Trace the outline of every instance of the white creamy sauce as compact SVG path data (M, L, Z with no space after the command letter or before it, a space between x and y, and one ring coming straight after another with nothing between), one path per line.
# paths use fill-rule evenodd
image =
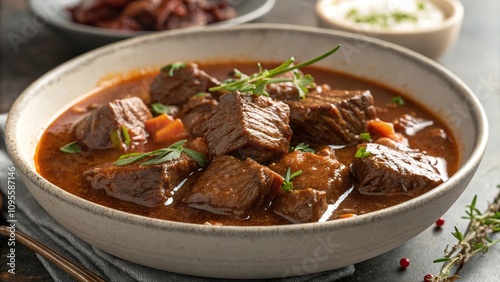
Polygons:
M428 0L332 0L329 5L325 5L325 15L346 25L353 25L369 30L382 30L405 31L430 28L438 26L444 21L445 16L442 10Z

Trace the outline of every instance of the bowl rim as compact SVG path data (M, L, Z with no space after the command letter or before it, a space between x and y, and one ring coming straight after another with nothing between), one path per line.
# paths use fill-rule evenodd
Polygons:
M415 208L424 204L433 198L442 196L466 178L468 172L472 171L480 162L486 148L489 129L485 112L479 101L470 88L448 69L428 58L415 52L392 43L351 33L318 28L283 24L248 24L223 28L207 27L198 29L178 30L167 33L156 33L129 39L101 47L76 57L62 64L43 75L25 89L21 95L17 98L9 112L6 124L5 135L7 149L17 169L29 180L37 185L37 189L41 189L58 200L63 201L97 215L112 219L126 221L137 226L179 233L192 233L215 236L254 235L290 234L309 229L321 229L327 231L349 227L361 226L368 222L378 222L391 215L404 212L405 208ZM463 98L468 100L471 106L471 111L479 126L474 145L469 158L463 162L459 170L443 184L422 195L397 205L351 218L315 223L263 226L212 226L200 224L178 222L147 217L117 210L97 204L76 196L54 185L42 177L28 161L23 158L16 144L16 130L15 125L22 113L23 104L45 84L55 80L57 76L70 72L77 66L89 60L95 60L110 53L166 37L174 37L178 35L223 32L227 30L238 32L246 30L272 30L281 32L294 31L358 39L362 38L370 43L374 43L374 47L397 53L416 63L424 65L445 76L459 88L464 92Z
M67 20L63 17L51 17L35 7L41 4L35 4L35 2L42 2L37 0L28 0L28 9L35 15L43 19L50 25L59 28L59 29L73 32L84 33L96 36L102 36L117 39L122 39L154 33L163 32L169 32L173 30L151 31L137 31L115 30L76 23L70 20ZM254 20L266 14L274 7L276 0L258 0L263 2L250 12L232 19L221 22L213 23L206 26L231 26L240 24ZM56 7L61 8L54 12L62 11L64 7L56 1ZM47 2L44 7L49 7L50 2Z
M422 35L432 33L451 28L451 27L461 23L464 17L464 7L460 0L427 0L431 2L437 2L441 5L450 5L451 9L451 13L440 25L433 27L420 28L411 30L394 30L374 29L372 30L357 26L356 24L347 24L348 22L339 21L327 16L324 11L323 7L332 2L343 1L345 0L318 0L316 3L316 13L320 20L332 26L332 28L338 27L348 31L370 35L389 36L418 35Z

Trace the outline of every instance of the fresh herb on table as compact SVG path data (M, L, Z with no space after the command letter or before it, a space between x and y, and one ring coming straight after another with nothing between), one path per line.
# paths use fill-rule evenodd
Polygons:
M312 76L308 75L303 75L297 71L300 68L311 65L329 56L334 53L340 48L340 44L334 48L327 52L317 57L302 63L293 66L295 60L293 57L274 69L268 70L262 69L259 63L259 72L249 76L244 74L237 70L235 70L235 76L239 79L231 79L218 86L209 88L210 91L226 91L230 92L237 91L254 94L255 95L268 95L265 89L267 84L273 83L292 82L297 88L299 92L299 96L304 99L309 87L313 84L314 80ZM274 76L289 72L295 70L293 78L280 78L282 77L273 78Z
M299 170L293 173L292 174L289 166L284 177L284 181L281 187L284 190L288 192L294 191L293 190L293 186L292 179L302 174L302 170Z
M478 254L487 252L489 248L496 244L500 243L500 239L493 240L491 235L496 232L500 232L500 191L495 197L492 203L490 203L487 210L482 214L476 207L477 196L474 196L471 204L467 206L466 214L463 218L470 220L470 221L465 233L460 232L456 226L452 235L459 241L450 249L446 248L444 257L435 260L434 263L444 262L439 274L435 276L430 275L426 275L426 281L443 282L449 282L454 281L459 278L458 273L465 265L470 258ZM500 188L499 184L496 188Z
M153 157L139 164L142 165L148 165L159 164L180 158L182 151L198 163L202 168L206 163L205 156L200 152L182 147L188 140L182 140L177 142L166 148L155 150L150 152L140 153L135 152L126 154L120 156L118 160L114 162L114 165L121 166L130 164L149 157Z

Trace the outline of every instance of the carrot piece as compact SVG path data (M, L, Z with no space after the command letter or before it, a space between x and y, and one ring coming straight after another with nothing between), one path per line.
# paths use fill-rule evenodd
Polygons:
M175 120L156 132L153 136L153 138L154 142L159 143L172 143L180 140L188 138L188 134L185 129L181 120L179 119L175 119Z
M368 132L372 135L378 136L381 137L386 137L392 139L396 138L395 137L396 132L395 132L393 124L388 122L383 121L376 119L378 120L369 120L367 123Z
M174 121L174 119L170 116L164 113L157 116L153 118L146 120L144 124L149 134L154 135L155 133Z

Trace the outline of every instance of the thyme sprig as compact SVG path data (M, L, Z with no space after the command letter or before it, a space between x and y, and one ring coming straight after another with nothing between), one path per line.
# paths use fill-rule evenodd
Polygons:
M293 173L292 174L289 166L286 173L284 176L284 181L281 187L281 188L287 192L289 192L293 191L294 188L293 187L292 179L302 174L302 170L299 170Z
M119 166L127 165L149 157L151 158L143 162L139 165L150 165L159 164L180 158L182 151L195 161L202 167L204 166L206 161L204 155L200 152L182 147L188 140L182 140L175 143L168 147L148 152L143 153L139 153L135 152L122 155L113 164Z
M435 260L434 263L444 263L439 274L434 277L432 281L437 282L449 282L454 281L459 278L458 274L470 258L480 253L485 253L494 245L500 243L500 239L494 240L490 237L493 233L500 232L500 191L483 214L476 208L477 196L474 196L471 204L467 206L466 214L463 218L471 220L464 234L460 232L456 226L452 234L458 241L449 251L447 245L444 257ZM500 184L496 186L500 189Z
M294 147L290 147L289 150L291 152L296 151L300 151L312 153L315 153L315 150L309 146L309 144L302 142L300 143L299 143Z
M294 66L295 59L293 57L283 63L277 67L270 70L263 69L259 63L259 72L249 76L244 74L238 70L235 70L235 75L238 79L231 79L218 86L209 88L209 91L226 91L230 92L237 91L254 94L255 95L269 95L266 91L266 85L271 83L292 82L298 90L300 98L305 98L309 86L311 86L314 81L313 77L309 75L303 75L296 70L313 64L320 61L336 52L341 46L340 44L334 48L319 56ZM290 71L294 71L293 78L273 77Z

